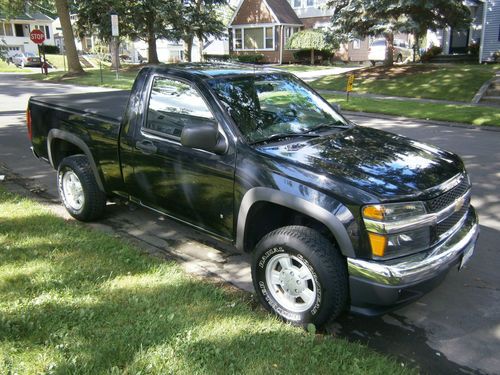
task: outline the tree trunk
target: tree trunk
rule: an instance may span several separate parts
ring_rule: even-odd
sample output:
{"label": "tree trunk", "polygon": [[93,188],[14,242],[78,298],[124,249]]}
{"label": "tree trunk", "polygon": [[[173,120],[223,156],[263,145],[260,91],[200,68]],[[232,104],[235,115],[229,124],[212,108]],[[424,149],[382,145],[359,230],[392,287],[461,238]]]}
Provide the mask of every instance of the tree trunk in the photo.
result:
{"label": "tree trunk", "polygon": [[388,32],[390,33],[385,34],[386,44],[386,54],[384,64],[386,66],[393,66],[394,60],[394,35],[392,32]]}
{"label": "tree trunk", "polygon": [[118,38],[116,37],[112,37],[112,39],[110,43],[111,66],[111,70],[115,70],[120,67],[119,51],[118,54],[117,52],[119,50],[120,42]]}
{"label": "tree trunk", "polygon": [[189,62],[193,61],[192,60],[192,51],[193,39],[194,39],[192,35],[190,35],[185,38],[184,39],[185,48],[184,55],[184,61]]}
{"label": "tree trunk", "polygon": [[203,52],[204,46],[203,35],[198,35],[199,47],[200,62],[203,62]]}
{"label": "tree trunk", "polygon": [[64,46],[66,51],[68,64],[68,74],[83,74],[84,71],[80,63],[75,43],[74,35],[70,19],[68,4],[68,0],[55,0],[55,4],[57,11],[58,16],[60,19],[61,26],[64,39]]}
{"label": "tree trunk", "polygon": [[157,55],[156,37],[153,30],[151,28],[148,33],[148,63],[151,64],[159,64],[158,53]]}
{"label": "tree trunk", "polygon": [[311,49],[310,60],[311,58],[310,64],[313,65],[314,65],[315,61],[314,49]]}

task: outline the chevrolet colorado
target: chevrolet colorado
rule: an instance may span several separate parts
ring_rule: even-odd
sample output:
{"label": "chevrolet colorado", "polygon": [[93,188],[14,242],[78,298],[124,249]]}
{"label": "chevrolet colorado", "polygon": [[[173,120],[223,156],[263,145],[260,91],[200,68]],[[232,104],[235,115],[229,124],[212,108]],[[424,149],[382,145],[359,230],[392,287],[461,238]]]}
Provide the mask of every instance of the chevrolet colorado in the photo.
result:
{"label": "chevrolet colorado", "polygon": [[257,296],[265,307],[291,323],[321,325],[348,309],[365,314],[378,314],[416,299],[443,279],[450,269],[461,267],[471,257],[479,231],[476,213],[470,202],[470,181],[461,159],[455,154],[394,134],[355,125],[313,90],[293,75],[278,70],[229,64],[183,64],[142,68],[131,91],[31,97],[27,111],[27,124],[34,154],[57,168],[57,186],[63,204],[72,216],[85,222],[102,217],[108,197],[119,196],[173,218],[252,255],[252,277]]}

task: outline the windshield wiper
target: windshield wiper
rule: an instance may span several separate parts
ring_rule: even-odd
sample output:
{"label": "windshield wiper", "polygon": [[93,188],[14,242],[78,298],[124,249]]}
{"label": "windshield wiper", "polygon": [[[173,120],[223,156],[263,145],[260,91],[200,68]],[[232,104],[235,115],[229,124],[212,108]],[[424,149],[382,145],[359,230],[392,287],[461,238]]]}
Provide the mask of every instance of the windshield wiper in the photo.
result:
{"label": "windshield wiper", "polygon": [[340,121],[335,122],[327,123],[322,123],[315,126],[309,129],[303,133],[302,134],[306,135],[310,135],[310,133],[316,132],[320,130],[325,130],[335,128],[349,128],[350,126]]}
{"label": "windshield wiper", "polygon": [[255,141],[250,143],[252,145],[274,141],[277,141],[288,138],[306,137],[313,138],[318,137],[320,136],[316,134],[300,133],[277,133],[270,135],[270,136],[260,140]]}

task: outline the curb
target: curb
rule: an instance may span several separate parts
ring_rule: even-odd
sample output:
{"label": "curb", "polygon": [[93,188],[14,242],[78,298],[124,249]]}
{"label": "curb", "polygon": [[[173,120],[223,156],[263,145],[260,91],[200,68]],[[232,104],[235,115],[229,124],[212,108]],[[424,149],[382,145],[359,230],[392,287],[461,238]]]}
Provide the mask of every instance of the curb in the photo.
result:
{"label": "curb", "polygon": [[376,118],[389,120],[402,121],[417,121],[421,123],[426,125],[445,126],[450,127],[463,128],[473,130],[479,130],[496,132],[500,132],[500,127],[475,125],[463,123],[455,123],[444,121],[430,120],[400,116],[387,115],[383,114],[366,112],[346,111],[342,110],[341,113],[348,115],[365,117],[370,118]]}

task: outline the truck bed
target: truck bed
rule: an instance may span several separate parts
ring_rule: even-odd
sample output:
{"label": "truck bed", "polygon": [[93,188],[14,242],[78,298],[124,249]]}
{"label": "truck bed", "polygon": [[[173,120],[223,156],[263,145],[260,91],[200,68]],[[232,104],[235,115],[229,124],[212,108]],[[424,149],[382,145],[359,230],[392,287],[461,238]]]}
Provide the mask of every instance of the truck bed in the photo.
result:
{"label": "truck bed", "polygon": [[33,102],[49,105],[52,107],[58,107],[61,109],[68,110],[80,113],[90,113],[100,117],[115,121],[120,121],[127,105],[130,92],[129,90],[121,90],[117,91],[95,92],[79,94],[59,95],[48,95],[32,97]]}

